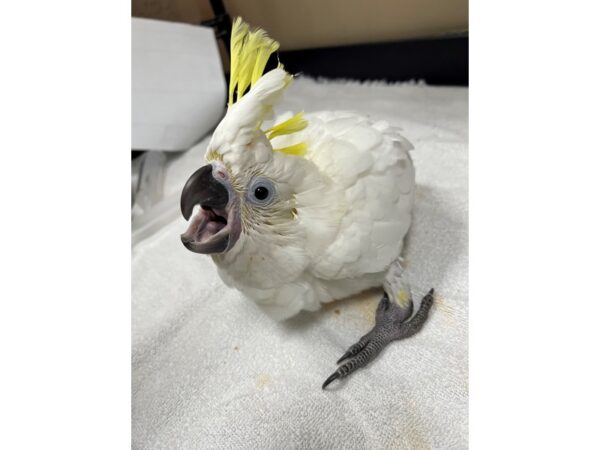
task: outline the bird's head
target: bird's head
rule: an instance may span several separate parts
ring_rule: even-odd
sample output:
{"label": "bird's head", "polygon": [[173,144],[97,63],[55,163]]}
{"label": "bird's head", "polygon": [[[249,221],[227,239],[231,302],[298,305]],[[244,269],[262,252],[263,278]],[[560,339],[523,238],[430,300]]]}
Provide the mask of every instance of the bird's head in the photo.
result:
{"label": "bird's head", "polygon": [[[201,167],[192,175],[184,186],[181,198],[181,212],[190,225],[181,237],[184,246],[193,252],[211,254],[229,252],[243,235],[285,237],[290,231],[296,215],[296,194],[303,183],[303,167],[308,163],[302,156],[307,145],[301,142],[278,148],[272,144],[278,137],[293,135],[308,125],[300,113],[264,131],[262,122],[270,118],[274,106],[292,78],[281,66],[263,75],[263,71],[270,54],[278,48],[278,44],[269,38],[262,30],[250,31],[248,25],[238,19],[234,22],[231,44],[231,74],[228,111],[214,132],[205,156],[207,164]],[[199,211],[193,216],[193,209],[199,205]]]}

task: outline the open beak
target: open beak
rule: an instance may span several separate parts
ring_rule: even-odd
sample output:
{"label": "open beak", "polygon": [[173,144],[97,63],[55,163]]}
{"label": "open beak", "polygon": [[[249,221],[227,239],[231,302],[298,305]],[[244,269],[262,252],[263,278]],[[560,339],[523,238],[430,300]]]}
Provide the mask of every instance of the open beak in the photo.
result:
{"label": "open beak", "polygon": [[[181,197],[181,211],[185,219],[189,221],[189,227],[181,236],[182,242],[186,248],[193,252],[206,254],[223,252],[229,249],[237,238],[232,232],[231,224],[236,221],[234,208],[230,205],[229,192],[223,181],[216,180],[213,176],[213,166],[209,164],[198,169],[188,180],[183,189]],[[190,219],[196,204],[201,207],[197,214]]]}

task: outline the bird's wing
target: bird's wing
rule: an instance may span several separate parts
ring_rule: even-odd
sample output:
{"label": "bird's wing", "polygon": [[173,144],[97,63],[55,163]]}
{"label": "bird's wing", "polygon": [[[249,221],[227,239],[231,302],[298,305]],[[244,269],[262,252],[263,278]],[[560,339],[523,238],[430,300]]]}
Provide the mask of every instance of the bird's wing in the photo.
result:
{"label": "bird's wing", "polygon": [[403,239],[410,226],[415,184],[414,168],[409,153],[413,146],[397,130],[386,122],[373,122],[366,117],[354,113],[338,112],[325,112],[307,115],[310,124],[302,137],[308,144],[307,158],[313,161],[341,192],[344,205],[331,205],[333,214],[339,214],[339,227],[333,239],[329,239],[314,256],[310,269],[312,274],[321,279],[339,279],[359,276],[368,273],[382,272],[400,255]]}

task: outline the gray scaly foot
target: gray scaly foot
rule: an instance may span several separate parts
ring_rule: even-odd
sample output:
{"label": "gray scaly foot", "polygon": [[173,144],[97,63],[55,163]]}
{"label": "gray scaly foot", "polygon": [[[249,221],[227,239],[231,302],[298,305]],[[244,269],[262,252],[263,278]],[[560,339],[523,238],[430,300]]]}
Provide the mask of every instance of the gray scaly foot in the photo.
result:
{"label": "gray scaly foot", "polygon": [[383,295],[376,312],[376,323],[372,330],[361,338],[358,342],[350,347],[337,363],[347,360],[321,385],[323,389],[335,380],[346,377],[357,369],[366,365],[374,359],[386,345],[395,340],[405,339],[417,333],[423,326],[426,321],[433,302],[434,289],[431,289],[422,300],[418,311],[410,320],[406,321],[407,317],[412,313],[412,301],[409,307],[390,301],[387,293]]}

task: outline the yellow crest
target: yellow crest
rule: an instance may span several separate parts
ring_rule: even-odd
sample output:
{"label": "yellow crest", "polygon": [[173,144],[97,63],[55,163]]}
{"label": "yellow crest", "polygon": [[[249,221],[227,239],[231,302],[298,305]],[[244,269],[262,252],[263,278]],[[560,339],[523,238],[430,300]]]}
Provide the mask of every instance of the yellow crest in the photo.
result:
{"label": "yellow crest", "polygon": [[[265,31],[261,29],[251,30],[249,25],[239,17],[234,20],[232,30],[230,48],[230,79],[228,97],[228,105],[231,106],[242,98],[250,86],[250,90],[262,76],[270,56],[279,49],[279,43],[270,38]],[[301,112],[291,118],[273,126],[264,132],[269,140],[275,137],[294,133],[305,129],[308,123]],[[306,143],[300,143],[288,147],[273,149],[284,153],[299,156],[306,153]],[[279,63],[280,68],[284,67]]]}

